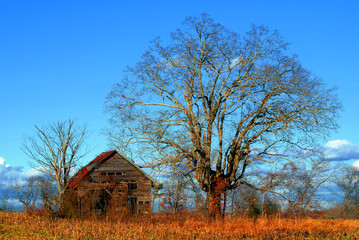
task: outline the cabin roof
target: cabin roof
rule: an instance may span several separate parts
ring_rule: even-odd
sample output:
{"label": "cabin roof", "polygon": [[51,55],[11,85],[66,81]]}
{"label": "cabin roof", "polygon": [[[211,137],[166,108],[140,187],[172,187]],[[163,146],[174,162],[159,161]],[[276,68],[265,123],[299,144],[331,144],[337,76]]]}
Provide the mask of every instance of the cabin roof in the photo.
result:
{"label": "cabin roof", "polygon": [[71,188],[73,187],[89,174],[93,168],[97,167],[117,153],[123,157],[123,158],[147,177],[152,183],[156,183],[156,181],[149,175],[144,171],[135,163],[130,159],[123,153],[117,149],[110,151],[104,152],[99,155],[93,160],[88,164],[77,172],[72,178],[70,178],[68,182],[69,182],[68,187]]}

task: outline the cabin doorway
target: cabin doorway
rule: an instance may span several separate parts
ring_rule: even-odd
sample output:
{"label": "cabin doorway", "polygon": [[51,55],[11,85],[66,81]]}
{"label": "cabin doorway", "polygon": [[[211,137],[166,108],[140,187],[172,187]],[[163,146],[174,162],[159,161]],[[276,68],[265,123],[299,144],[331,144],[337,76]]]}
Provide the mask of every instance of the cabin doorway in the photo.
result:
{"label": "cabin doorway", "polygon": [[97,193],[95,205],[94,210],[100,214],[106,214],[106,211],[108,207],[109,202],[111,198],[111,195],[104,189],[99,190],[101,191],[96,191]]}
{"label": "cabin doorway", "polygon": [[128,200],[128,206],[129,204],[131,214],[133,214],[137,212],[137,198],[135,197],[129,197]]}

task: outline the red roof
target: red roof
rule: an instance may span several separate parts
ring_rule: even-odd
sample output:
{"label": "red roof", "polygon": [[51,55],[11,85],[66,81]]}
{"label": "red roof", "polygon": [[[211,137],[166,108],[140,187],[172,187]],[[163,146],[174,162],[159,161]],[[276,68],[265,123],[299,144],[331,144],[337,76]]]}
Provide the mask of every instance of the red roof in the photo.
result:
{"label": "red roof", "polygon": [[115,153],[116,153],[116,150],[111,150],[113,151],[104,152],[102,153],[92,161],[87,165],[89,165],[93,163],[101,163],[105,160],[111,156]]}
{"label": "red roof", "polygon": [[95,165],[96,167],[99,163],[100,164],[109,158],[114,154],[116,153],[116,149],[112,151],[104,152],[102,153],[93,160],[87,165],[78,171],[68,182],[69,182],[68,187],[71,188],[73,187],[83,179],[84,177],[88,175],[88,174]]}

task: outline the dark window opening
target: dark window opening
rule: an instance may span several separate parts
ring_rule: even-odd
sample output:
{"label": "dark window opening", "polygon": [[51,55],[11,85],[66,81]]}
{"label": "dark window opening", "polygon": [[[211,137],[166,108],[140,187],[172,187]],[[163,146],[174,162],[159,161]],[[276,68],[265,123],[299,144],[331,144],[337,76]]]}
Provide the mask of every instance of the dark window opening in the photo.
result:
{"label": "dark window opening", "polygon": [[128,183],[128,189],[131,190],[136,190],[137,188],[137,183]]}
{"label": "dark window opening", "polygon": [[100,176],[120,176],[124,175],[124,172],[100,172]]}

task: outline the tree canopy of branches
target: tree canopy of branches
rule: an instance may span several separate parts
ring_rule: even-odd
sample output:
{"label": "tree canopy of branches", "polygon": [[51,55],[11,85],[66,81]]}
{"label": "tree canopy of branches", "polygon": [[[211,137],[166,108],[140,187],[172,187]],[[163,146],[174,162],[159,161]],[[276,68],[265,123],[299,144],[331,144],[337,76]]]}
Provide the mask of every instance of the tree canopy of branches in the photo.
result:
{"label": "tree canopy of branches", "polygon": [[56,184],[57,192],[56,202],[59,207],[61,205],[67,185],[67,182],[69,178],[71,169],[75,167],[79,162],[79,160],[89,151],[85,148],[85,140],[87,136],[87,130],[85,126],[77,126],[73,120],[67,120],[69,121],[58,122],[46,125],[41,128],[35,125],[36,133],[34,136],[29,136],[25,138],[23,148],[24,152],[33,160],[30,164],[50,178]]}
{"label": "tree canopy of branches", "polygon": [[202,190],[206,192],[209,202],[213,201],[213,190],[218,179],[226,179],[229,190],[244,185],[257,188],[245,179],[247,169],[255,162],[273,162],[278,155],[290,152],[287,148],[296,146],[303,147],[308,145],[319,136],[323,137],[337,127],[335,120],[341,107],[336,96],[335,88],[330,88],[301,65],[295,55],[290,55],[287,50],[288,45],[276,31],[271,31],[263,26],[252,26],[246,34],[241,35],[231,31],[216,22],[205,14],[198,17],[188,17],[185,21],[183,27],[171,34],[171,42],[165,46],[158,37],[136,65],[128,68],[128,75],[119,83],[114,86],[107,99],[107,108],[111,116],[112,123],[120,129],[119,144],[123,147],[131,146],[139,148],[152,161],[151,166],[165,166],[172,163],[184,163],[197,180]]}
{"label": "tree canopy of branches", "polygon": [[282,191],[282,195],[290,204],[286,207],[296,214],[303,214],[311,208],[317,208],[322,199],[318,195],[318,190],[333,177],[336,172],[337,168],[333,168],[329,162],[325,161],[321,153],[310,152],[306,154],[298,154],[297,158],[292,159],[284,165],[278,175],[281,180],[279,184],[278,184]]}

